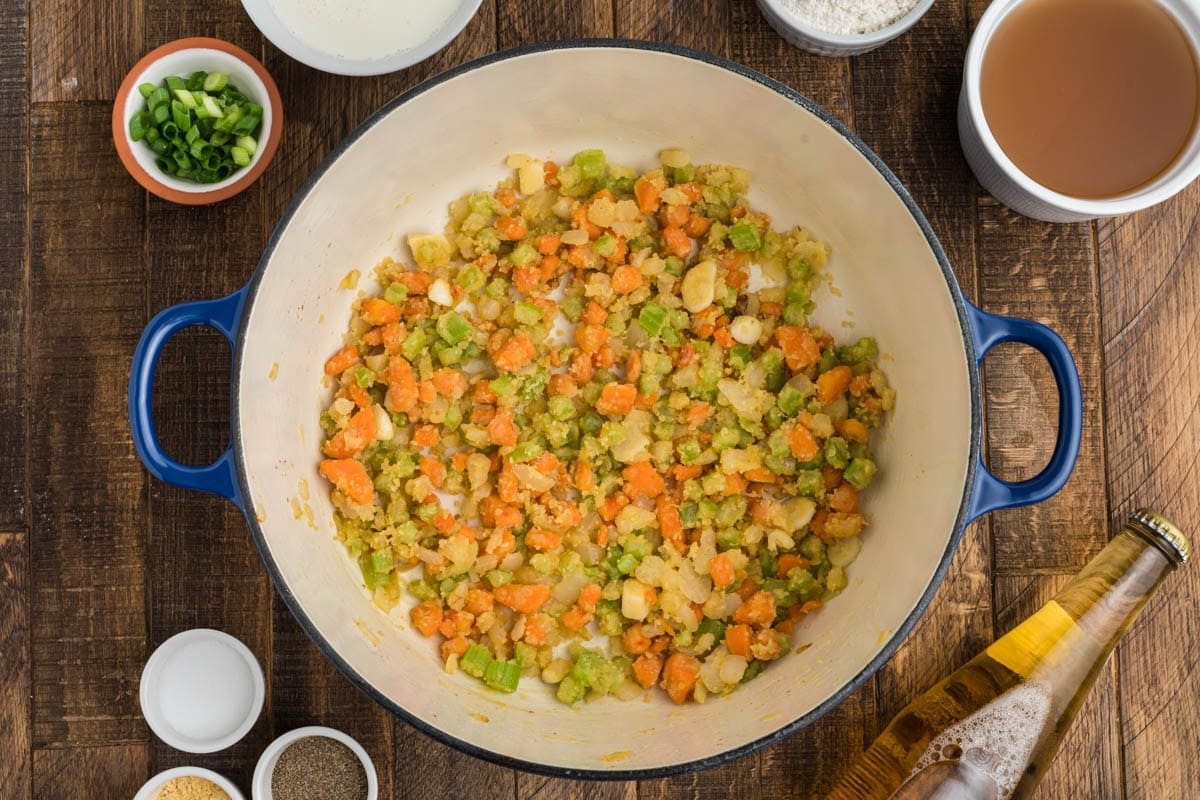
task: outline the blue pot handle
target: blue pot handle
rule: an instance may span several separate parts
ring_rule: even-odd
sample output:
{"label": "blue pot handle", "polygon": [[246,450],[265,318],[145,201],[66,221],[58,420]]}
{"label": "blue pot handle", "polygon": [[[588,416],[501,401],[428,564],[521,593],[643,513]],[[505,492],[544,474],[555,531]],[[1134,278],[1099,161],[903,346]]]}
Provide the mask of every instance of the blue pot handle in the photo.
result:
{"label": "blue pot handle", "polygon": [[205,326],[217,330],[227,338],[231,345],[235,344],[245,298],[245,288],[221,299],[180,304],[165,309],[152,319],[143,332],[133,358],[129,389],[129,414],[135,448],[147,469],[158,478],[173,485],[213,493],[229,499],[244,512],[245,507],[236,474],[231,444],[213,464],[198,467],[180,464],[163,451],[155,430],[151,405],[153,379],[160,354],[167,341],[178,332],[188,327]]}
{"label": "blue pot handle", "polygon": [[999,316],[984,312],[967,302],[966,307],[974,339],[977,363],[981,364],[989,351],[1000,343],[1011,342],[1027,344],[1041,353],[1048,361],[1056,383],[1059,397],[1059,418],[1055,447],[1049,462],[1042,472],[1030,479],[1015,482],[1003,481],[990,472],[981,459],[976,474],[967,516],[969,521],[993,510],[1037,503],[1048,499],[1063,487],[1071,475],[1079,452],[1082,426],[1082,397],[1077,369],[1069,348],[1060,336],[1045,325],[1029,320]]}

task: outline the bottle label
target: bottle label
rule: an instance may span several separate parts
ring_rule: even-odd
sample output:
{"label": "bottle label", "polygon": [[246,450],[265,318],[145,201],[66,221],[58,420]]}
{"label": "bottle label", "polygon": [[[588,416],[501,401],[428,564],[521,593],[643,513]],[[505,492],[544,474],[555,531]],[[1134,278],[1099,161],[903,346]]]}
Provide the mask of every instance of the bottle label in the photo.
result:
{"label": "bottle label", "polygon": [[1024,678],[1028,678],[1039,665],[1045,665],[1049,654],[1071,630],[1077,627],[1077,623],[1056,601],[1052,600],[1009,633],[992,644],[985,651],[990,658]]}

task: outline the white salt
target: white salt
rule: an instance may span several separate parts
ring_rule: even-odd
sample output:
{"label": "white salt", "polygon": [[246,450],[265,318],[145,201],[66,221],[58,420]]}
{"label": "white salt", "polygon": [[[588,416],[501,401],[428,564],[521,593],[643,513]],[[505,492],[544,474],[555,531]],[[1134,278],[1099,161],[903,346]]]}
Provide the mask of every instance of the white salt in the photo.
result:
{"label": "white salt", "polygon": [[914,9],[920,0],[781,0],[783,6],[792,13],[802,22],[810,26],[833,34],[846,36],[868,33],[889,26]]}
{"label": "white salt", "polygon": [[355,60],[374,60],[388,57],[417,46],[433,37],[445,24],[463,0],[269,0],[277,15],[295,36],[310,47],[325,53]]}

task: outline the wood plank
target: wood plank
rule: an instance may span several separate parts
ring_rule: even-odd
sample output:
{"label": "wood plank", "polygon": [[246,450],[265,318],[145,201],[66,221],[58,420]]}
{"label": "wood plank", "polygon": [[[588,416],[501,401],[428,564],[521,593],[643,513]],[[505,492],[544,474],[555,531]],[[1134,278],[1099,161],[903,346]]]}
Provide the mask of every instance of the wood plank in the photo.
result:
{"label": "wood plank", "polygon": [[33,800],[94,800],[98,797],[111,798],[131,798],[152,774],[151,755],[149,747],[137,745],[117,745],[113,746],[79,747],[35,751],[33,761]]}
{"label": "wood plank", "polygon": [[137,706],[137,681],[147,653],[145,602],[145,472],[135,456],[124,411],[131,356],[146,319],[143,265],[144,195],[113,155],[108,139],[95,134],[108,126],[108,104],[35,105],[32,115],[31,363],[42,367],[31,372],[33,416],[31,438],[32,526],[31,605],[34,745],[144,742],[147,734]]}
{"label": "wood plank", "polygon": [[736,761],[712,769],[659,780],[641,781],[637,784],[639,800],[727,800],[732,797],[741,800],[774,800],[778,795],[766,794],[760,781],[761,767],[759,754],[753,754]]}
{"label": "wood plank", "polygon": [[[1103,309],[1108,470],[1112,524],[1121,524],[1132,510],[1146,505],[1160,509],[1197,542],[1200,525],[1200,404],[1200,372],[1194,367],[1200,357],[1200,316],[1196,302],[1200,289],[1200,187],[1194,184],[1174,200],[1134,216],[1102,223],[1099,227],[1099,255]],[[1126,798],[1200,797],[1200,776],[1195,769],[1200,725],[1200,622],[1191,610],[1200,605],[1200,572],[1190,565],[1168,578],[1118,649]]]}
{"label": "wood plank", "polygon": [[517,800],[639,800],[636,783],[629,782],[574,781],[550,778],[518,771],[516,792]]}
{"label": "wood plank", "polygon": [[571,2],[552,1],[531,3],[524,0],[497,0],[497,31],[499,47],[506,48],[532,43],[565,39],[612,36],[614,28],[614,3],[610,0],[578,0]]}
{"label": "wood plank", "polygon": [[613,0],[616,36],[621,37],[657,41],[688,47],[724,57],[729,57],[730,41],[731,0]]}
{"label": "wood plank", "polygon": [[29,649],[28,568],[28,540],[24,533],[0,533],[0,653],[4,654],[0,661],[0,732],[0,766],[0,796],[12,800],[28,800],[31,796],[32,751],[30,701],[31,669]]}
{"label": "wood plank", "polygon": [[729,57],[733,60],[760,71],[798,91],[830,112],[846,125],[853,127],[850,69],[850,59],[825,57],[799,50],[785,41],[769,26],[753,0],[733,0],[730,5]]}
{"label": "wood plank", "polygon": [[[1117,678],[1116,661],[1111,659],[1103,669],[1062,743],[1055,759],[1032,797],[1038,800],[1072,800],[1076,798],[1117,798],[1122,796]],[[1006,574],[995,577],[996,635],[1001,636],[1037,611],[1067,584],[1072,575]]]}
{"label": "wood plank", "polygon": [[[449,798],[500,800],[515,796],[516,772],[511,769],[499,767],[463,754],[454,749],[435,742],[411,727],[396,720],[397,775],[394,792],[395,800],[445,800]],[[546,794],[538,800],[548,800],[555,796]]]}
{"label": "wood plank", "polygon": [[27,391],[25,363],[28,263],[26,250],[28,125],[27,58],[27,7],[24,0],[12,0],[0,5],[0,197],[6,198],[0,206],[0,385],[6,387],[0,399],[0,529],[14,529],[27,523]]}
{"label": "wood plank", "polygon": [[[212,495],[176,488],[152,479],[150,486],[148,559],[156,565],[150,591],[151,641],[155,646],[181,630],[204,626],[223,630],[247,644],[264,668],[270,661],[272,587],[241,515],[231,503]],[[214,206],[193,208],[148,198],[149,308],[152,314],[174,303],[222,296],[243,286],[267,237],[261,181],[237,196]],[[154,409],[157,431],[166,450],[183,463],[210,463],[229,443],[229,403],[230,349],[220,334],[195,328],[174,338],[164,350],[156,376]],[[192,34],[222,37],[254,53],[261,51],[261,36],[238,4],[188,0],[145,0],[147,48]],[[263,714],[254,728],[235,746],[205,759],[205,765],[248,787],[258,757],[271,739],[271,715]],[[196,761],[155,739],[155,769],[163,769]],[[214,231],[233,246],[211,247]]]}
{"label": "wood plank", "polygon": [[[30,4],[29,27],[32,102],[102,100],[111,101],[126,74],[143,54],[145,20],[142,2],[100,3],[83,0],[45,0]],[[108,124],[98,130],[107,130]]]}

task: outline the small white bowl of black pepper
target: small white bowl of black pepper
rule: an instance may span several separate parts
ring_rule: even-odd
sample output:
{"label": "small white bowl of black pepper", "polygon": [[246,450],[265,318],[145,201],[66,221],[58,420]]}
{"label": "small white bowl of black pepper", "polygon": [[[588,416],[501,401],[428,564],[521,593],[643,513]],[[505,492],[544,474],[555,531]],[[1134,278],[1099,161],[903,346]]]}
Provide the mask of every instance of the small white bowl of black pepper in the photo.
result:
{"label": "small white bowl of black pepper", "polygon": [[252,782],[252,800],[378,800],[378,779],[373,763],[363,747],[353,738],[338,730],[320,726],[310,726],[291,731],[279,737],[267,747],[257,763]]}

